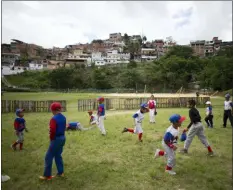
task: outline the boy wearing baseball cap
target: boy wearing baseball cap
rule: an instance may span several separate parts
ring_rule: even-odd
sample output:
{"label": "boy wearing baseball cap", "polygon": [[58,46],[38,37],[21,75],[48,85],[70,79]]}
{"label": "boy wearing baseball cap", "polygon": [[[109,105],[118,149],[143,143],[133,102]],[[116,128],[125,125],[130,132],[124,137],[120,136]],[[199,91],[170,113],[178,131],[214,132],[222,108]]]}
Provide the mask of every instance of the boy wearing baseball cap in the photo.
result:
{"label": "boy wearing baseball cap", "polygon": [[211,128],[213,128],[213,110],[211,104],[210,100],[209,102],[208,100],[206,103],[207,106],[206,111],[205,123],[206,122],[208,127]]}
{"label": "boy wearing baseball cap", "polygon": [[184,120],[186,118],[177,114],[173,114],[169,119],[172,124],[170,127],[168,127],[164,136],[162,143],[164,150],[157,149],[155,153],[155,159],[161,156],[166,156],[167,160],[167,163],[165,171],[166,172],[172,175],[174,175],[177,173],[173,171],[173,169],[176,163],[175,155],[175,151],[177,148],[177,143],[179,132],[179,128]]}
{"label": "boy wearing baseball cap", "polygon": [[105,112],[104,98],[103,97],[99,97],[97,100],[99,103],[97,113],[97,123],[98,127],[100,130],[103,136],[107,135],[106,134],[106,131],[104,126]]}
{"label": "boy wearing baseball cap", "polygon": [[230,99],[230,95],[228,92],[225,96],[224,106],[224,110],[223,123],[223,128],[226,128],[227,123],[227,119],[229,118],[232,128],[233,126],[233,104],[231,100]]}
{"label": "boy wearing baseball cap", "polygon": [[147,112],[149,112],[148,105],[149,104],[144,103],[140,105],[140,110],[139,110],[133,115],[134,127],[135,125],[134,129],[130,128],[124,128],[122,132],[122,133],[126,132],[135,133],[133,134],[138,134],[139,143],[140,142],[142,142],[142,137],[143,133],[142,126],[142,122],[144,118],[144,114]]}
{"label": "boy wearing baseball cap", "polygon": [[[67,126],[66,130],[76,130],[85,131],[90,130],[96,127],[94,126],[86,128],[83,127],[80,122],[69,122]],[[88,111],[88,113],[90,117],[89,123],[90,125],[94,125],[97,124],[97,120],[96,116],[94,116],[92,111]]]}
{"label": "boy wearing baseball cap", "polygon": [[23,131],[26,130],[24,131],[28,132],[26,126],[26,122],[24,118],[23,119],[24,115],[24,109],[17,109],[15,115],[16,113],[17,118],[15,119],[14,124],[15,133],[17,137],[17,141],[14,142],[11,146],[12,149],[15,150],[16,150],[16,147],[19,143],[20,147],[20,151],[21,150],[23,149],[24,135]]}
{"label": "boy wearing baseball cap", "polygon": [[199,139],[204,145],[208,150],[208,154],[209,156],[213,156],[214,155],[212,149],[209,144],[204,133],[204,127],[202,123],[201,122],[201,117],[198,110],[196,108],[196,101],[194,100],[189,100],[188,103],[190,105],[188,105],[190,109],[189,112],[190,121],[191,121],[187,128],[188,129],[184,129],[184,132],[188,131],[187,138],[184,144],[184,148],[179,152],[182,153],[188,153],[188,150],[192,142],[193,138],[197,135]]}
{"label": "boy wearing baseball cap", "polygon": [[66,118],[61,112],[62,107],[60,103],[58,102],[53,102],[50,107],[51,111],[53,114],[53,116],[50,121],[50,144],[45,157],[45,164],[44,175],[39,177],[42,180],[50,180],[55,176],[52,176],[52,168],[53,158],[55,158],[55,162],[58,170],[57,176],[63,177],[64,175],[64,169],[62,156],[63,148],[65,144],[66,138],[65,139],[66,122]]}

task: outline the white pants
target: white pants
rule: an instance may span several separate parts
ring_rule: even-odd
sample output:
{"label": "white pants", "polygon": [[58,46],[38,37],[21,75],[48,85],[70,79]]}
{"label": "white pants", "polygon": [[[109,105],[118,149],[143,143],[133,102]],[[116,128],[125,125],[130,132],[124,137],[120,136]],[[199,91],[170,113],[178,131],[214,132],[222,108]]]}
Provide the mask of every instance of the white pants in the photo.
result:
{"label": "white pants", "polygon": [[204,133],[204,127],[202,123],[200,122],[197,123],[192,125],[189,131],[188,130],[187,138],[184,144],[184,147],[187,151],[190,146],[194,137],[197,135],[199,139],[204,145],[206,148],[210,145],[209,144]]}
{"label": "white pants", "polygon": [[137,123],[134,129],[134,133],[137,134],[143,133],[143,132],[142,128],[141,123]]}
{"label": "white pants", "polygon": [[99,122],[98,120],[97,125],[103,135],[106,135],[106,133],[104,125],[104,120],[105,116],[100,116],[99,118]]}
{"label": "white pants", "polygon": [[24,135],[23,132],[19,132],[15,135],[17,135],[17,143],[23,143],[24,139]]}
{"label": "white pants", "polygon": [[154,112],[155,114],[155,109],[149,109],[149,112],[150,122],[155,122],[155,117]]}
{"label": "white pants", "polygon": [[165,157],[167,158],[167,166],[172,167],[172,168],[176,165],[175,152],[174,150],[166,145],[164,141],[162,141],[162,145],[164,149],[165,153]]}

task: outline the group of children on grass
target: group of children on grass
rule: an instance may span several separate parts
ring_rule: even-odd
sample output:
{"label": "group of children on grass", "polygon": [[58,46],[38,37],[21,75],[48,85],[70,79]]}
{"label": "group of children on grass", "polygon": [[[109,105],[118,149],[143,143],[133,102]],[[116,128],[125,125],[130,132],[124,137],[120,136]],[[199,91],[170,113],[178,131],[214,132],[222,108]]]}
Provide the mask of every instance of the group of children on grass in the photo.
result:
{"label": "group of children on grass", "polygon": [[[45,167],[43,176],[39,176],[41,180],[49,180],[53,178],[52,173],[52,164],[54,157],[57,168],[57,177],[64,177],[64,169],[62,157],[63,148],[66,140],[65,135],[65,130],[89,130],[95,127],[84,128],[79,122],[70,122],[67,126],[65,116],[61,113],[62,107],[60,103],[54,101],[50,107],[53,116],[50,121],[50,144],[45,157]],[[167,159],[167,163],[165,171],[166,172],[172,175],[176,174],[173,169],[175,165],[175,153],[179,136],[179,129],[186,117],[175,114],[168,118],[171,124],[167,129],[163,138],[162,143],[163,150],[158,148],[155,153],[155,159],[164,155]],[[185,141],[184,147],[179,153],[187,153],[194,137],[197,136],[207,149],[209,157],[214,155],[211,147],[208,142],[204,133],[204,127],[201,121],[201,117],[198,110],[196,108],[196,100],[188,100],[190,123],[183,131],[183,136],[188,131],[187,138],[182,140]],[[143,129],[142,128],[142,122],[144,118],[144,114],[148,112],[150,113],[150,123],[155,123],[156,107],[156,102],[153,95],[152,95],[148,103],[144,103],[140,105],[140,109],[133,115],[134,128],[124,128],[122,133],[127,132],[138,134],[139,141],[142,142]],[[18,140],[11,145],[13,150],[16,150],[16,146],[19,144],[21,150],[23,149],[24,133],[24,129],[27,133],[26,123],[24,118],[23,109],[17,109],[16,114],[17,118],[15,119],[14,126]],[[104,125],[105,115],[104,98],[100,97],[98,100],[99,104],[96,117],[92,111],[88,111],[90,118],[90,125],[97,125],[100,130],[102,135],[105,136],[106,132]],[[228,117],[233,128],[232,110],[233,105],[230,100],[230,96],[228,93],[225,97],[224,108],[224,122],[223,126],[226,127],[226,121]],[[211,102],[207,101],[206,116],[205,120],[208,127],[213,128],[213,112]]]}

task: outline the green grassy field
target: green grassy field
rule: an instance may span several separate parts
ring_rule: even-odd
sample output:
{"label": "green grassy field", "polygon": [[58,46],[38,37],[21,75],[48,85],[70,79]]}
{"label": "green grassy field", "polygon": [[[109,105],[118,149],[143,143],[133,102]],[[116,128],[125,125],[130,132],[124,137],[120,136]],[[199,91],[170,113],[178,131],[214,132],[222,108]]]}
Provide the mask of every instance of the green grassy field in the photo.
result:
{"label": "green grassy field", "polygon": [[[216,154],[215,158],[206,156],[207,151],[196,137],[191,146],[189,155],[181,155],[177,152],[177,159],[176,176],[170,176],[163,171],[166,163],[162,157],[157,160],[152,159],[156,148],[161,148],[161,143],[162,137],[166,129],[170,124],[167,118],[174,113],[178,113],[188,117],[188,109],[158,109],[157,124],[149,124],[148,113],[145,117],[143,125],[144,132],[143,139],[143,143],[138,143],[136,135],[126,133],[121,135],[122,127],[132,127],[132,115],[134,111],[119,112],[107,111],[107,120],[105,120],[105,127],[107,131],[107,137],[101,136],[97,128],[90,131],[78,132],[66,132],[67,139],[63,155],[66,179],[55,178],[55,180],[44,182],[39,181],[38,177],[43,174],[44,162],[44,157],[49,143],[48,128],[48,124],[51,114],[49,113],[26,113],[25,116],[29,133],[25,133],[25,150],[21,152],[11,150],[10,145],[16,138],[13,129],[14,113],[6,114],[2,114],[2,173],[10,176],[11,180],[2,184],[2,189],[9,190],[34,190],[38,189],[45,190],[54,189],[64,190],[68,189],[73,190],[116,190],[156,190],[154,189],[165,190],[171,189],[178,190],[232,190],[232,129],[229,124],[226,129],[221,128],[222,122],[222,107],[218,106],[213,110],[215,114],[214,121],[215,129],[206,129],[206,135]],[[64,99],[68,101],[68,106],[75,107],[77,104],[77,99],[84,97],[95,97],[98,95],[92,94],[65,94],[51,93],[47,94],[37,93],[5,93],[3,99],[29,99],[33,100],[48,99]],[[64,114],[68,121],[80,121],[83,125],[88,125],[88,115],[82,112],[78,112],[74,109],[69,109]],[[219,98],[212,99],[213,105],[221,105],[223,100]],[[200,109],[201,114],[204,118],[205,109]],[[56,174],[56,167],[54,163],[53,174]],[[182,148],[183,143],[179,141],[179,148]],[[183,127],[187,126],[188,120],[184,122]]]}

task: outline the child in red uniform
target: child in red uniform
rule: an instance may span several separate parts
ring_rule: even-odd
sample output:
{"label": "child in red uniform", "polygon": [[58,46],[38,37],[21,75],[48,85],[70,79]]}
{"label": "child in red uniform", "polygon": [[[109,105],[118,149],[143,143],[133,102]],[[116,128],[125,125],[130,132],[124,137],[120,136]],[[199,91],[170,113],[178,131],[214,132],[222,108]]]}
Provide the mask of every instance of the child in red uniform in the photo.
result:
{"label": "child in red uniform", "polygon": [[16,115],[17,117],[14,122],[14,127],[16,135],[18,139],[11,145],[11,148],[14,150],[16,150],[16,147],[19,143],[20,147],[20,151],[21,150],[23,149],[24,135],[23,131],[25,130],[27,133],[28,131],[26,127],[26,122],[24,118],[23,118],[24,116],[23,109],[17,109],[16,111]]}
{"label": "child in red uniform", "polygon": [[62,156],[63,148],[65,144],[66,138],[65,139],[66,122],[66,118],[61,112],[61,105],[59,102],[55,102],[51,104],[50,108],[54,116],[51,118],[50,123],[50,144],[47,152],[45,158],[45,164],[44,175],[39,177],[42,180],[50,180],[55,176],[52,176],[52,168],[53,158],[55,158],[55,162],[58,170],[57,176],[63,177],[64,175],[64,169]]}

